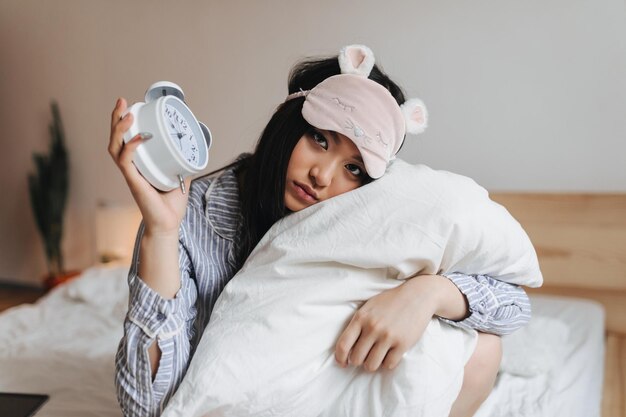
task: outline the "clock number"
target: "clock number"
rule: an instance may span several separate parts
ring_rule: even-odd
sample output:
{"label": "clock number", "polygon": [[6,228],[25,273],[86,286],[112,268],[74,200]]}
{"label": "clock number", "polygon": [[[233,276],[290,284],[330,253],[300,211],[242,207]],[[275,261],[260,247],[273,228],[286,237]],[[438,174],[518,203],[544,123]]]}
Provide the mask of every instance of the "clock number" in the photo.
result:
{"label": "clock number", "polygon": [[164,113],[169,120],[168,130],[170,130],[170,135],[172,140],[177,143],[183,157],[191,164],[197,165],[200,156],[199,153],[198,143],[195,138],[194,131],[185,116],[186,112],[181,112],[176,108],[170,105],[166,105]]}

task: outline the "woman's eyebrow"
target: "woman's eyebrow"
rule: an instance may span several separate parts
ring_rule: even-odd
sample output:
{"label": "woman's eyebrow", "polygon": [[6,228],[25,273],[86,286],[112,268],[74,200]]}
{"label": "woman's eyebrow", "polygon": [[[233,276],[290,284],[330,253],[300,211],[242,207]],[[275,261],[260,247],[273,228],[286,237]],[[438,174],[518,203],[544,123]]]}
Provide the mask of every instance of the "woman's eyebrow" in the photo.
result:
{"label": "woman's eyebrow", "polygon": [[334,142],[338,145],[340,142],[340,140],[336,132],[335,132],[331,130],[326,131],[330,134]]}
{"label": "woman's eyebrow", "polygon": [[[326,130],[324,131],[320,131],[321,134],[324,135],[324,133],[329,133],[331,137],[336,145],[340,145],[340,139],[338,136],[337,132],[330,130]],[[362,164],[364,163],[362,158],[360,154],[356,154],[351,157]]]}

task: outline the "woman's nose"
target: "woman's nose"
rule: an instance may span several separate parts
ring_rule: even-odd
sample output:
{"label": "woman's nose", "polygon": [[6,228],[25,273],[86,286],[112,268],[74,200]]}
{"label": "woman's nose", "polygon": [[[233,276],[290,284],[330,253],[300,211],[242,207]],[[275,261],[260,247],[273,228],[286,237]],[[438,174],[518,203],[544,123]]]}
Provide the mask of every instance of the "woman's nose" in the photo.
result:
{"label": "woman's nose", "polygon": [[315,185],[321,187],[325,187],[330,185],[332,181],[332,167],[324,164],[316,164],[311,168],[310,174],[312,178]]}

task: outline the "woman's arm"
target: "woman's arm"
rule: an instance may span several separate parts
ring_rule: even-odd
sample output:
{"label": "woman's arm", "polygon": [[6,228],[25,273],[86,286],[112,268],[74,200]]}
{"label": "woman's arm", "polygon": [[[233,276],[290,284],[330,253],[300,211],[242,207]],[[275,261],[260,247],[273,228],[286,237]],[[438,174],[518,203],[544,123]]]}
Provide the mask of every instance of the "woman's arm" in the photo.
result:
{"label": "woman's arm", "polygon": [[[188,363],[190,332],[181,331],[186,323],[193,323],[193,306],[197,297],[197,291],[191,279],[183,275],[188,271],[189,260],[184,258],[185,250],[179,250],[178,234],[187,209],[188,195],[177,189],[167,192],[160,192],[150,185],[133,164],[133,155],[139,144],[151,139],[149,135],[137,135],[126,144],[122,137],[131,126],[134,116],[130,113],[125,114],[127,107],[126,101],[121,97],[116,103],[111,116],[111,125],[108,152],[121,172],[140,211],[143,219],[136,243],[132,268],[129,274],[130,299],[128,312],[124,327],[125,334],[120,344],[116,360],[118,398],[126,415],[152,415],[158,412],[159,405],[171,392],[179,381],[174,373],[184,373],[183,367]],[[185,182],[189,190],[190,178]],[[178,366],[173,368],[174,358]]]}
{"label": "woman's arm", "polygon": [[[124,335],[119,345],[116,357],[116,375],[115,382],[118,399],[125,416],[158,416],[164,405],[180,383],[188,365],[190,354],[190,339],[193,333],[191,327],[197,315],[194,306],[197,298],[197,290],[194,280],[190,278],[192,268],[191,263],[184,248],[175,247],[176,259],[176,270],[174,274],[180,284],[178,290],[169,297],[149,285],[147,280],[137,273],[143,269],[141,259],[155,254],[144,250],[144,229],[142,224],[139,231],[135,248],[135,254],[129,275],[129,308],[124,324]],[[156,358],[152,349],[157,349],[158,354]]]}
{"label": "woman's arm", "polygon": [[[474,277],[461,274],[451,274],[451,278],[437,275],[421,275],[408,280],[398,287],[385,291],[369,300],[359,309],[338,340],[336,347],[336,359],[340,365],[364,365],[366,370],[374,371],[381,366],[391,369],[397,365],[405,352],[419,340],[432,317],[437,316],[447,320],[452,324],[495,333],[503,329],[515,329],[525,324],[530,316],[530,304],[525,293],[521,288],[482,276]],[[484,294],[480,298],[474,294]],[[461,282],[461,276],[466,278]]]}
{"label": "woman's arm", "polygon": [[[178,234],[152,234],[148,232],[142,237],[140,247],[140,259],[153,259],[156,261],[145,262],[141,262],[138,268],[140,277],[146,277],[142,280],[163,298],[168,299],[173,299],[180,288],[181,281],[178,260],[179,256],[178,245]],[[156,340],[148,347],[148,352],[152,375],[155,375],[159,366],[161,355],[161,351]]]}

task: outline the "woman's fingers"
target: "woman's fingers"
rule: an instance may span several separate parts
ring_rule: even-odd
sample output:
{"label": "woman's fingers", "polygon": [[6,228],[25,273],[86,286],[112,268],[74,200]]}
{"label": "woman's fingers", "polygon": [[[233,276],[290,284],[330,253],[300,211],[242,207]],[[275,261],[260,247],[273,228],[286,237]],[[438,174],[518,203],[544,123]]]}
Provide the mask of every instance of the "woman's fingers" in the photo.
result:
{"label": "woman's fingers", "polygon": [[121,152],[124,147],[124,141],[123,136],[125,132],[129,129],[132,124],[133,120],[133,116],[131,113],[127,113],[122,119],[118,120],[116,124],[112,127],[110,139],[109,146],[108,150],[111,155],[117,162],[119,158]]}
{"label": "woman's fingers", "polygon": [[353,318],[340,337],[336,345],[335,354],[336,361],[343,367],[346,367],[348,364],[348,359],[352,348],[359,338],[361,332],[361,328],[359,323],[355,320],[355,316]]}
{"label": "woman's fingers", "polygon": [[127,104],[125,99],[120,97],[117,101],[111,116],[111,129],[113,130],[114,125],[121,119],[123,113],[126,109],[127,108]]}
{"label": "woman's fingers", "polygon": [[123,144],[117,160],[117,163],[128,183],[131,187],[131,191],[135,191],[133,185],[138,186],[142,185],[145,186],[146,181],[133,163],[133,158],[137,147],[147,140],[151,139],[151,135],[147,135],[143,133],[139,133],[128,142]]}
{"label": "woman's fingers", "polygon": [[344,367],[348,365],[360,366],[368,362],[367,370],[377,370],[384,359],[387,352],[393,343],[393,339],[387,327],[380,322],[375,322],[363,308],[356,312],[351,321],[342,334],[339,339],[336,346],[335,356],[338,363]]}
{"label": "woman's fingers", "polygon": [[[368,325],[363,326],[360,318],[357,314],[341,335],[336,346],[335,357],[338,363],[343,367],[350,365],[359,366],[363,365],[367,371],[377,371],[384,362],[386,367],[390,364],[396,365],[402,357],[403,351],[397,347],[394,347],[394,341],[390,334],[385,330],[372,328]],[[387,362],[387,357],[390,352],[393,353]]]}
{"label": "woman's fingers", "polygon": [[336,359],[344,367],[347,363],[359,366],[363,363],[366,370],[377,370],[382,364],[385,368],[392,369],[398,365],[406,351],[416,344],[433,318],[437,308],[437,303],[433,302],[433,284],[440,281],[433,281],[432,276],[413,278],[399,286],[384,291],[368,300],[357,311],[338,342],[336,349]]}
{"label": "woman's fingers", "polygon": [[387,342],[382,341],[378,341],[372,348],[367,355],[367,357],[363,365],[364,369],[368,371],[373,372],[379,369],[383,363],[383,362],[390,351],[390,347]]}
{"label": "woman's fingers", "polygon": [[406,350],[398,347],[389,349],[383,361],[382,366],[387,369],[393,369],[399,364],[403,357]]}
{"label": "woman's fingers", "polygon": [[378,340],[378,335],[372,332],[361,332],[361,335],[352,349],[349,356],[349,365],[359,366],[363,365],[365,361],[373,347],[377,344]]}
{"label": "woman's fingers", "polygon": [[129,142],[125,143],[122,142],[121,148],[118,154],[118,164],[122,167],[128,167],[132,163],[134,154],[138,146],[142,143],[149,139],[145,138],[141,133],[133,137]]}
{"label": "woman's fingers", "polygon": [[132,124],[133,117],[130,113],[123,116],[127,109],[126,99],[122,98],[118,98],[118,99],[111,115],[111,121],[110,140],[108,150],[112,157],[117,161],[119,155],[123,146],[123,134],[129,129]]}

